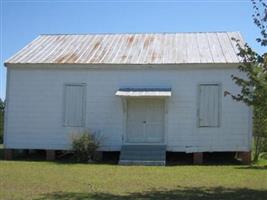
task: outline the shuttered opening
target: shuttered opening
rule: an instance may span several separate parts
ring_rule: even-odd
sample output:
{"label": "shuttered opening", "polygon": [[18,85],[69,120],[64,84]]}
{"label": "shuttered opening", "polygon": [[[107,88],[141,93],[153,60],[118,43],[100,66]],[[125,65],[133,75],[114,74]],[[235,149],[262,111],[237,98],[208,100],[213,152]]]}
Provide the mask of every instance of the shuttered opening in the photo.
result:
{"label": "shuttered opening", "polygon": [[217,84],[201,84],[199,87],[199,127],[219,127],[220,101],[220,86]]}
{"label": "shuttered opening", "polygon": [[85,85],[83,84],[73,84],[71,85],[65,85],[64,108],[64,125],[67,126],[76,127],[80,127],[84,126],[85,118]]}

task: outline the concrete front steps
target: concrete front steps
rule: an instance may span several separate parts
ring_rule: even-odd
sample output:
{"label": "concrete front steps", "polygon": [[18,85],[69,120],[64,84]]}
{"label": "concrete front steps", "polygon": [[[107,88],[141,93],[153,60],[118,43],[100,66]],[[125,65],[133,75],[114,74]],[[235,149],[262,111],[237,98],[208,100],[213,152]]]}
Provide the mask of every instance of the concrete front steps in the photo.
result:
{"label": "concrete front steps", "polygon": [[123,145],[121,149],[120,156],[119,164],[124,165],[135,165],[164,166],[166,163],[166,145]]}

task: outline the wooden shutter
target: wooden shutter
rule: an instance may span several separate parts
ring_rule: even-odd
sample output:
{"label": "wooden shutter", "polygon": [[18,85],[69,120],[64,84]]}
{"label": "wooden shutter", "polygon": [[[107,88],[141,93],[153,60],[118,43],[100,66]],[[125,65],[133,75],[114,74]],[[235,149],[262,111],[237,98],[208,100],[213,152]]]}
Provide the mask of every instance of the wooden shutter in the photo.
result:
{"label": "wooden shutter", "polygon": [[204,84],[199,86],[199,126],[202,127],[218,127],[219,125],[219,116],[220,108],[219,110],[220,104],[220,88],[218,84]]}
{"label": "wooden shutter", "polygon": [[67,126],[81,127],[84,126],[85,119],[84,114],[85,116],[85,85],[80,85],[76,84],[78,85],[65,85],[65,90],[64,117],[64,125]]}

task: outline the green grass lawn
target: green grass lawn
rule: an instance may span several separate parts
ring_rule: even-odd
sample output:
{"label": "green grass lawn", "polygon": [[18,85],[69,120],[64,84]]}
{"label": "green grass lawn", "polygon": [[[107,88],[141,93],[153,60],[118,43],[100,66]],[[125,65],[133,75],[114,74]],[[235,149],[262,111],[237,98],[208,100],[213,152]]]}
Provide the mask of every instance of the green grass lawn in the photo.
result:
{"label": "green grass lawn", "polygon": [[217,166],[213,165],[207,166],[195,166],[191,165],[183,166],[153,167],[131,166],[123,166],[103,164],[71,164],[56,162],[34,161],[0,161],[0,199],[65,199],[102,199],[104,200],[145,199],[192,200],[219,200],[223,199],[232,200],[243,200],[247,199],[256,200],[262,200],[267,199],[267,168],[263,166],[266,162],[262,161],[260,166],[251,166],[231,165]]}

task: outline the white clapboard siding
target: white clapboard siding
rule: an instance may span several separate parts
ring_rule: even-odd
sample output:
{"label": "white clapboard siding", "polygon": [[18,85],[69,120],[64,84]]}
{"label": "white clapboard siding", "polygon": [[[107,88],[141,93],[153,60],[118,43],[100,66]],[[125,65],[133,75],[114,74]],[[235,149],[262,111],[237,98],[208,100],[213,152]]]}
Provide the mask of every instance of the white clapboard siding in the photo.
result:
{"label": "white clapboard siding", "polygon": [[219,101],[220,103],[219,96],[219,85],[213,84],[204,84],[199,86],[200,91],[199,92],[200,97],[199,98],[199,126],[202,127],[218,127],[219,125]]}
{"label": "white clapboard siding", "polygon": [[84,125],[84,111],[85,101],[85,97],[84,93],[85,93],[84,85],[65,85],[65,96],[64,101],[65,99],[64,112],[64,124],[65,126],[69,126],[80,127]]}
{"label": "white clapboard siding", "polygon": [[[216,64],[209,66],[199,64],[198,66],[189,64],[178,66],[174,69],[168,69],[169,65],[164,65],[158,70],[156,65],[151,65],[152,68],[141,69],[137,66],[129,71],[129,65],[101,65],[95,70],[89,65],[78,68],[74,65],[63,65],[45,64],[43,68],[33,69],[26,64],[19,67],[8,67],[7,94],[7,106],[4,142],[5,148],[18,149],[51,149],[66,150],[71,149],[71,138],[73,133],[81,132],[86,128],[98,133],[101,139],[100,149],[106,151],[119,151],[126,137],[127,109],[127,103],[123,104],[121,98],[115,95],[120,88],[130,87],[143,88],[171,88],[171,96],[167,97],[165,102],[164,139],[168,151],[186,152],[199,151],[250,151],[251,137],[251,120],[249,109],[246,105],[234,101],[228,96],[222,97],[222,91],[240,92],[238,88],[231,79],[232,74],[241,76],[236,67]],[[199,99],[198,92],[200,83],[210,83],[219,84],[220,95],[221,95],[219,104],[220,114],[219,127],[201,127],[197,126],[199,119],[197,112]],[[70,127],[64,125],[65,91],[64,86],[69,83],[80,85],[84,84],[84,127]],[[154,55],[158,63],[161,56]],[[77,98],[81,91],[77,94],[71,95]],[[133,43],[135,48],[135,39],[140,39],[135,36]],[[182,59],[179,54],[176,59]],[[182,43],[182,39],[175,44]],[[110,53],[105,57],[109,59]]]}

